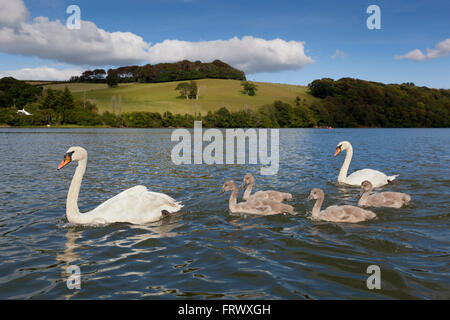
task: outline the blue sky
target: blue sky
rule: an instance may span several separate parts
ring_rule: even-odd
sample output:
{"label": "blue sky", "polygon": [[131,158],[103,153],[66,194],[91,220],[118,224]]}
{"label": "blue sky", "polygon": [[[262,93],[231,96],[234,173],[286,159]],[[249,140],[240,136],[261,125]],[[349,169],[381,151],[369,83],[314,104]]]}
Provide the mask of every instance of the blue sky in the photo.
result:
{"label": "blue sky", "polygon": [[[8,42],[0,40],[0,76],[22,69],[45,67],[58,70],[80,70],[98,66],[102,55],[112,55],[102,67],[117,66],[128,62],[140,64],[159,62],[167,56],[179,51],[182,57],[187,47],[192,44],[188,58],[197,57],[202,60],[217,54],[223,54],[223,60],[246,69],[248,78],[252,80],[306,85],[314,79],[325,77],[338,78],[351,77],[387,83],[413,82],[419,85],[441,88],[450,88],[450,1],[266,1],[162,0],[148,1],[138,0],[118,1],[90,0],[74,1],[52,0],[24,0],[28,15],[4,26],[0,13],[0,28],[10,28],[16,38]],[[64,43],[65,31],[53,35],[48,35],[49,41],[45,47],[39,44],[38,40],[46,35],[33,35],[38,39],[26,40],[21,39],[20,21],[29,25],[31,30],[52,33],[58,26],[47,28],[34,25],[33,18],[40,16],[47,17],[49,21],[60,20],[63,27],[68,16],[65,9],[73,3],[80,7],[82,20],[91,22],[108,33],[118,32],[128,32],[142,38],[142,42],[135,41],[139,54],[134,55],[133,45],[123,45],[131,51],[125,54],[119,48],[106,53],[110,40],[98,40],[97,30],[92,26],[91,37],[74,49],[74,53],[70,54],[67,47],[78,39],[70,33],[70,44]],[[369,30],[366,26],[367,15],[366,8],[372,4],[378,5],[381,10],[381,30]],[[270,44],[276,54],[258,55],[265,47],[265,42],[277,38],[284,41]],[[162,46],[158,52],[149,48],[166,40],[176,40],[185,41]],[[93,39],[106,47],[95,52],[86,46]],[[219,47],[215,40],[227,40],[238,37],[236,46],[226,43]],[[422,55],[410,53],[418,48]],[[394,57],[411,54],[402,60]],[[197,42],[204,42],[206,47],[199,47]],[[249,40],[241,41],[246,36],[251,36]],[[8,0],[12,2],[22,2],[22,0]],[[277,58],[286,54],[286,59]],[[258,45],[254,39],[261,39]],[[427,48],[432,51],[427,55]]]}

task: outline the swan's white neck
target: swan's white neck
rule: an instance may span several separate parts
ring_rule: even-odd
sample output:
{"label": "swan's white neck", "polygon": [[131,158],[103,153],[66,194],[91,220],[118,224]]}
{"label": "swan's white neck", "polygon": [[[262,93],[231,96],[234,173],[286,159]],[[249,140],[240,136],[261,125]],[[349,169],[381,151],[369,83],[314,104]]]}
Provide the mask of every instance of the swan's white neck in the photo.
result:
{"label": "swan's white neck", "polygon": [[243,196],[243,200],[248,200],[250,196],[252,191],[253,183],[250,183],[248,184]]}
{"label": "swan's white neck", "polygon": [[85,172],[87,163],[87,158],[79,161],[76,169],[68,192],[66,204],[66,217],[70,223],[83,223],[83,216],[80,212],[78,206],[78,198],[82,179]]}
{"label": "swan's white neck", "polygon": [[348,171],[351,161],[353,153],[353,149],[351,145],[350,145],[348,149],[346,151],[346,156],[342,166],[339,173],[338,180],[339,183],[344,183],[346,180]]}
{"label": "swan's white neck", "polygon": [[316,200],[316,202],[313,207],[312,212],[312,217],[317,218],[319,217],[320,213],[321,206],[324,200],[324,198],[320,198]]}

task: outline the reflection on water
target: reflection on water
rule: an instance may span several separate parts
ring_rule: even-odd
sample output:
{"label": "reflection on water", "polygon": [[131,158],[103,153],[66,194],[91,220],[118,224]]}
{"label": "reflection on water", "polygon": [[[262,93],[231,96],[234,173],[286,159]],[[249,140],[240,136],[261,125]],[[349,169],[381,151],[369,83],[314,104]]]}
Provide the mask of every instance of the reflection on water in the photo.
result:
{"label": "reflection on water", "polygon": [[[67,231],[65,235],[66,239],[64,250],[56,254],[56,260],[61,262],[61,280],[66,283],[70,275],[67,271],[70,266],[78,266],[84,269],[84,264],[79,265],[80,252],[87,249],[92,250],[97,247],[98,248],[105,247],[106,249],[119,247],[130,249],[126,252],[113,257],[109,257],[103,262],[97,261],[98,265],[105,263],[110,264],[138,255],[144,255],[149,252],[153,252],[166,249],[163,247],[153,247],[149,249],[145,244],[147,240],[168,237],[174,237],[178,234],[172,231],[176,228],[181,226],[180,221],[181,215],[174,217],[168,217],[160,221],[147,225],[126,225],[129,229],[134,231],[131,235],[124,238],[115,238],[111,239],[111,234],[106,233],[96,240],[82,238],[83,233],[82,230],[87,227],[76,226],[67,223],[62,227]],[[100,268],[94,272],[87,274],[82,274],[85,281],[87,276],[91,280],[100,280],[104,277],[102,274],[111,270],[119,269],[119,266],[111,268]],[[63,295],[67,300],[79,294],[81,290],[67,290],[69,294]],[[139,276],[145,276],[144,272],[128,272],[122,276],[132,275]]]}
{"label": "reflection on water", "polygon": [[[28,299],[145,298],[317,299],[328,298],[450,298],[448,229],[450,225],[448,200],[450,157],[446,149],[450,141],[449,129],[346,129],[324,130],[296,129],[282,130],[280,134],[280,171],[276,176],[259,176],[259,165],[175,166],[170,161],[170,130],[74,129],[1,129],[0,134],[0,149],[9,151],[0,153],[1,184],[0,193],[0,298]],[[184,204],[183,213],[143,226],[116,224],[100,227],[82,227],[68,224],[64,216],[66,195],[75,166],[70,164],[63,172],[54,170],[62,156],[70,145],[81,145],[89,151],[89,160],[79,199],[80,211],[88,211],[126,188],[141,184],[154,191],[167,193]],[[344,157],[333,157],[336,142],[350,140],[355,150],[349,173],[364,168],[373,168],[389,174],[400,174],[397,182],[382,189],[410,193],[413,198],[411,205],[401,209],[376,208],[377,220],[354,225],[326,223],[309,219],[313,202],[305,200],[313,187],[321,187],[326,193],[324,207],[335,204],[357,204],[359,189],[337,185],[336,179]],[[229,195],[219,194],[223,181],[230,179],[241,182],[246,172],[252,172],[256,179],[255,189],[280,189],[294,194],[291,203],[299,215],[259,217],[252,215],[231,215],[227,208]],[[381,266],[382,290],[366,289],[366,268],[373,264]],[[77,265],[81,271],[81,290],[67,289],[67,267]],[[419,144],[422,152],[416,152]]]}
{"label": "reflection on water", "polygon": [[[61,268],[61,277],[62,281],[66,281],[71,274],[67,272],[70,266],[76,265],[76,261],[79,259],[79,255],[75,251],[78,247],[75,241],[82,235],[81,231],[76,231],[69,229],[66,234],[66,238],[65,247],[63,251],[56,254],[56,260],[62,263],[60,266]],[[70,299],[78,293],[78,290],[68,290],[68,292],[65,296],[66,299]]]}

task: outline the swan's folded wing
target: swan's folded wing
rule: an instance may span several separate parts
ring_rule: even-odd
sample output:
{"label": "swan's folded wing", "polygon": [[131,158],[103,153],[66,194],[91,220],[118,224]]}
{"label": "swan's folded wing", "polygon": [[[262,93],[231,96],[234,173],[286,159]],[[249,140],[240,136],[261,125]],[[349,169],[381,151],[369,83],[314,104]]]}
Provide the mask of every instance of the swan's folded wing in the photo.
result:
{"label": "swan's folded wing", "polygon": [[106,201],[92,211],[100,211],[113,213],[116,212],[125,212],[125,211],[137,213],[144,213],[148,211],[157,211],[166,210],[170,212],[175,212],[181,209],[182,205],[169,196],[162,193],[148,191],[147,187],[140,185],[127,189]]}
{"label": "swan's folded wing", "polygon": [[388,183],[388,177],[383,173],[379,171],[371,169],[363,169],[354,172],[348,176],[347,177],[345,181],[346,184],[360,186],[363,181],[367,180],[371,182],[374,187],[378,187],[382,185],[384,185]]}
{"label": "swan's folded wing", "polygon": [[257,214],[265,214],[271,211],[271,207],[268,205],[261,202],[258,202],[256,205],[247,209],[247,212]]}
{"label": "swan's folded wing", "polygon": [[256,207],[255,210],[260,213],[271,213],[272,208],[270,206],[266,205],[263,205]]}
{"label": "swan's folded wing", "polygon": [[255,200],[253,201],[268,199],[269,197],[269,196],[268,192],[264,191],[258,191],[249,196],[251,197],[247,200]]}
{"label": "swan's folded wing", "polygon": [[273,190],[268,190],[266,191],[258,191],[251,195],[250,198],[257,199],[263,199],[271,200],[279,202],[281,202],[292,197],[290,194],[277,191]]}
{"label": "swan's folded wing", "polygon": [[358,222],[363,221],[374,218],[376,216],[372,211],[368,210],[362,209],[358,207],[348,205],[342,206],[345,210],[349,215],[349,216],[346,220],[350,222]]}
{"label": "swan's folded wing", "polygon": [[349,220],[351,216],[347,211],[345,207],[346,206],[339,206],[333,205],[329,207],[328,207],[324,210],[320,212],[321,219],[330,221],[341,222]]}
{"label": "swan's folded wing", "polygon": [[179,203],[176,200],[166,194],[162,193],[155,192],[146,190],[147,192],[147,196],[150,196],[151,198],[155,198],[155,197],[163,199],[168,203]]}
{"label": "swan's folded wing", "polygon": [[184,206],[180,203],[182,202],[177,201],[171,197],[163,193],[154,192],[150,191],[146,191],[145,195],[144,202],[148,203],[148,205],[154,208],[161,208],[161,210],[165,210],[169,212],[175,212],[181,209]]}
{"label": "swan's folded wing", "polygon": [[267,204],[267,200],[266,199],[258,198],[251,198],[247,201],[239,204],[242,210],[242,212],[245,212],[257,214],[264,214],[271,211],[271,207]]}
{"label": "swan's folded wing", "polygon": [[124,204],[128,203],[131,200],[135,200],[135,199],[140,197],[144,192],[147,192],[147,188],[145,186],[139,185],[125,190],[113,197],[104,202],[94,209],[93,211],[102,210],[100,211],[107,210],[113,208],[117,208],[119,205],[119,203]]}
{"label": "swan's folded wing", "polygon": [[348,221],[352,219],[354,214],[352,211],[351,206],[337,206],[338,210],[336,210],[337,212],[334,218],[337,220],[335,221],[340,221],[344,222]]}

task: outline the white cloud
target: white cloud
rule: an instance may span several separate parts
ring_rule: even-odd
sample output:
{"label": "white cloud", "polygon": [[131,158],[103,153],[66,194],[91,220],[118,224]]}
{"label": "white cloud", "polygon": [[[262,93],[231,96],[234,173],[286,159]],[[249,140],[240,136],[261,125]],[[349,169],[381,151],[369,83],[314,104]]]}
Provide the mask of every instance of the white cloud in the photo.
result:
{"label": "white cloud", "polygon": [[299,41],[287,41],[280,39],[268,40],[246,36],[241,39],[236,37],[226,40],[220,40],[196,42],[191,42],[175,40],[166,40],[151,47],[149,51],[149,59],[150,63],[166,62],[173,62],[185,59],[192,60],[200,60],[206,62],[210,62],[216,59],[221,60],[237,68],[249,73],[266,72],[294,69],[300,68],[314,61],[304,53],[304,43]]}
{"label": "white cloud", "polygon": [[348,57],[347,56],[347,52],[346,54],[345,52],[338,49],[337,49],[335,53],[330,57],[333,59],[335,59],[339,57],[344,58]]}
{"label": "white cloud", "polygon": [[428,54],[424,54],[421,50],[417,49],[411,51],[402,56],[395,56],[395,59],[407,59],[415,61],[422,61],[437,58],[443,56],[445,56],[450,55],[450,38],[448,38],[436,44],[435,49],[426,49],[427,53]]}
{"label": "white cloud", "polygon": [[241,38],[234,37],[228,40],[220,40],[193,42],[174,40],[167,40],[152,45],[139,36],[129,32],[108,32],[96,26],[93,22],[81,21],[81,29],[69,29],[58,20],[52,21],[45,17],[37,17],[30,23],[25,21],[24,11],[13,9],[22,6],[27,14],[22,0],[7,0],[5,16],[16,16],[9,22],[0,23],[0,51],[13,54],[20,54],[54,60],[72,64],[98,66],[111,65],[115,66],[146,63],[174,62],[185,59],[207,62],[219,59],[237,68],[249,73],[276,71],[301,68],[314,61],[304,52],[304,42],[298,41],[287,41],[280,39],[267,40],[248,36]]}
{"label": "white cloud", "polygon": [[29,13],[22,0],[2,0],[0,3],[0,26],[8,26],[13,27],[24,21],[28,18]]}
{"label": "white cloud", "polygon": [[3,52],[35,56],[46,59],[50,59],[73,64],[98,65],[117,65],[139,63],[147,58],[149,46],[141,37],[129,32],[107,32],[97,27],[94,23],[82,20],[81,29],[69,29],[58,20],[50,21],[45,17],[37,17],[30,23],[21,23],[19,27],[15,28],[6,27],[0,28],[0,47]]}
{"label": "white cloud", "polygon": [[17,70],[4,71],[0,71],[0,78],[10,76],[20,80],[41,80],[62,81],[69,80],[71,76],[76,76],[80,75],[83,71],[82,69],[73,68],[69,68],[60,70],[45,66],[34,68],[25,68]]}

